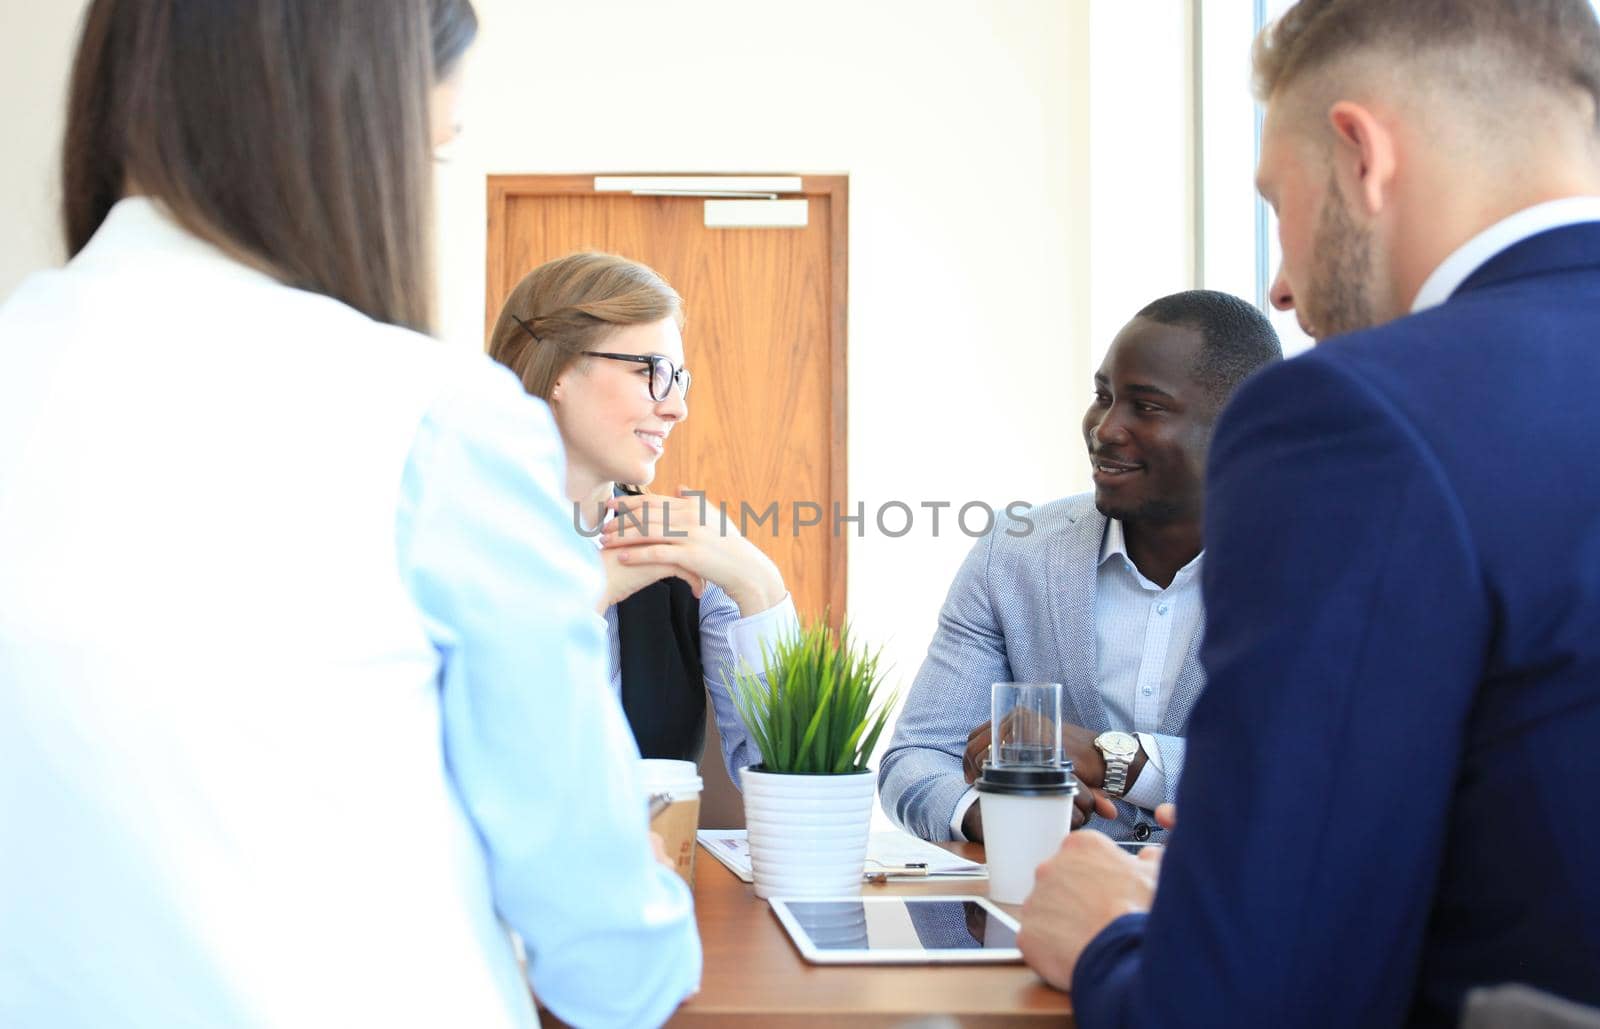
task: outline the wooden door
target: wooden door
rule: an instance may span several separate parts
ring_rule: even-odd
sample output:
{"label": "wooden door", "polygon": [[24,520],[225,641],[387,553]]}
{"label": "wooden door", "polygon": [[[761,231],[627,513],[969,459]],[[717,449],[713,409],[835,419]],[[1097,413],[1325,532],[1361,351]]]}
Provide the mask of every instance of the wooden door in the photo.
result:
{"label": "wooden door", "polygon": [[[704,490],[712,501],[725,501],[736,526],[743,503],[750,505],[745,534],[777,563],[804,619],[829,613],[837,625],[845,614],[846,539],[854,524],[834,532],[834,510],[853,515],[845,503],[845,282],[847,180],[842,176],[802,176],[799,194],[809,205],[804,228],[707,228],[705,197],[596,192],[594,175],[489,176],[486,337],[506,296],[521,276],[543,262],[579,250],[600,250],[643,262],[662,274],[686,302],[685,360],[694,377],[685,421],[674,430],[651,489],[667,494],[681,485]],[[757,522],[775,503],[777,516]]]}

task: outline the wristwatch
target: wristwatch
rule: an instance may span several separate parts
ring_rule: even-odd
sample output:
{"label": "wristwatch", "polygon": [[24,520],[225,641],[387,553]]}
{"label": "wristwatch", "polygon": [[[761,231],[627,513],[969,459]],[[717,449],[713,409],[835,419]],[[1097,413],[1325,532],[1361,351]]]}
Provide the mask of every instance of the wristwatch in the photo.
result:
{"label": "wristwatch", "polygon": [[1140,745],[1135,736],[1119,731],[1106,731],[1095,738],[1094,745],[1101,753],[1105,764],[1105,774],[1102,788],[1104,793],[1111,797],[1121,797],[1127,790],[1127,775],[1130,765],[1139,753]]}

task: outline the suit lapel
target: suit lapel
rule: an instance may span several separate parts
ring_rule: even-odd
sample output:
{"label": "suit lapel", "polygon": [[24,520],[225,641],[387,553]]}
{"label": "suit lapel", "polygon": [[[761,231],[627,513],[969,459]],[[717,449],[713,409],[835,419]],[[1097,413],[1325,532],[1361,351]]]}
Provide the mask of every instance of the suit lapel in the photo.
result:
{"label": "suit lapel", "polygon": [[1063,688],[1063,718],[1078,726],[1100,731],[1108,727],[1108,718],[1099,693],[1095,601],[1099,553],[1107,520],[1091,507],[1072,514],[1061,532],[1049,542],[1049,574],[1044,583],[1052,616],[1051,634],[1055,641]]}

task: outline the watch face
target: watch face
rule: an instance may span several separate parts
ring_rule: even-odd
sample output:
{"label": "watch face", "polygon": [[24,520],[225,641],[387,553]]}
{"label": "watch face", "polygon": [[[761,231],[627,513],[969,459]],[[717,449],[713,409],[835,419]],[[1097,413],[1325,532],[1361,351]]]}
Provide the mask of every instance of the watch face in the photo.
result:
{"label": "watch face", "polygon": [[1130,760],[1137,755],[1139,747],[1138,742],[1133,736],[1122,732],[1111,731],[1100,734],[1095,740],[1095,744],[1107,757],[1125,759]]}

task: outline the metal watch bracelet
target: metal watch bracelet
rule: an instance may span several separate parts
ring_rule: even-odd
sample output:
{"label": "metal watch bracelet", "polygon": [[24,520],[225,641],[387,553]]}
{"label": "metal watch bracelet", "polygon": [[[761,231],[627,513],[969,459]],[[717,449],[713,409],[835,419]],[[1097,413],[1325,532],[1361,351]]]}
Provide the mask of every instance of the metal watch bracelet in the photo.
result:
{"label": "metal watch bracelet", "polygon": [[1127,774],[1130,767],[1128,762],[1120,760],[1105,759],[1105,774],[1103,782],[1103,792],[1112,797],[1121,797],[1126,791]]}

